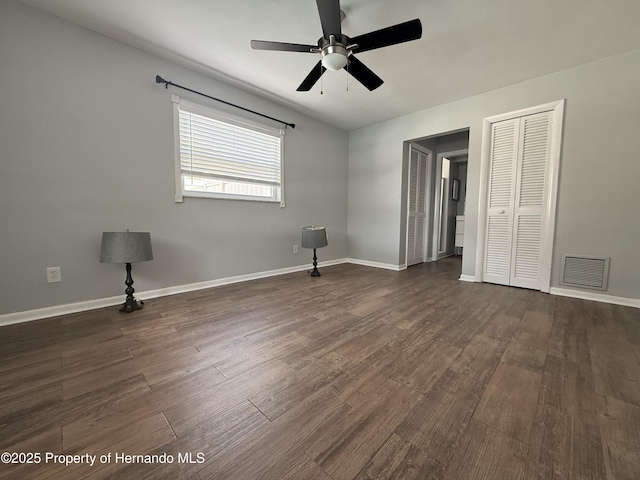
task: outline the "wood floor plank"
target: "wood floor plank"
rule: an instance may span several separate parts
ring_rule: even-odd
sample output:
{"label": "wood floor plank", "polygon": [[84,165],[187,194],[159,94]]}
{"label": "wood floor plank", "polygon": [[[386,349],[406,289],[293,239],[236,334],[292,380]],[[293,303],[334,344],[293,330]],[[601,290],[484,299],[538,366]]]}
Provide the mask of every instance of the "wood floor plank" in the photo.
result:
{"label": "wood floor plank", "polygon": [[[346,373],[337,378],[330,386],[331,391],[338,397],[351,405],[355,406],[369,402],[369,394],[385,383],[398,368],[395,362],[401,355],[402,352],[391,346],[385,346],[357,364],[350,363],[343,365],[343,371]],[[384,389],[380,389],[380,393],[384,392]],[[373,396],[377,396],[375,392]]]}
{"label": "wood floor plank", "polygon": [[232,406],[245,401],[251,395],[291,373],[291,368],[275,359],[264,363],[234,378],[201,391],[183,401],[170,405],[164,411],[169,421],[177,435],[181,435],[212,416],[219,414]]}
{"label": "wood floor plank", "polygon": [[60,352],[60,345],[62,342],[62,329],[60,317],[51,319],[46,319],[33,322],[9,325],[2,327],[2,334],[0,337],[0,358],[4,359],[40,351],[55,351]]}
{"label": "wood floor plank", "polygon": [[381,311],[381,320],[386,324],[405,330],[413,330],[425,324],[430,323],[430,319],[434,319],[437,315],[435,309],[420,305],[416,305],[408,302],[404,302],[409,305],[406,307],[400,304],[390,304],[385,311]]}
{"label": "wood floor plank", "polygon": [[393,434],[378,451],[374,457],[363,469],[356,479],[357,480],[390,479],[417,480],[435,480],[441,478],[444,472],[444,468],[437,461],[430,458],[416,446],[409,442],[404,441],[400,436]]}
{"label": "wood floor plank", "polygon": [[22,386],[18,389],[12,389],[8,392],[2,395],[3,400],[0,404],[0,426],[4,422],[12,422],[12,418],[19,418],[29,414],[30,411],[45,409],[51,405],[60,404],[63,400],[63,392],[62,387],[59,383],[55,382],[37,387],[37,394],[33,394],[33,389],[27,386],[26,391]]}
{"label": "wood floor plank", "polygon": [[364,359],[376,351],[397,338],[401,335],[400,330],[394,327],[383,324],[362,335],[355,337],[339,346],[335,351],[338,354],[357,363]]}
{"label": "wood floor plank", "polygon": [[117,340],[122,339],[123,335],[122,328],[116,325],[106,329],[104,325],[98,324],[94,324],[88,329],[77,328],[79,323],[74,323],[70,329],[68,326],[63,327],[62,336],[63,344],[63,352],[80,349],[84,347],[89,347],[94,345]]}
{"label": "wood floor plank", "polygon": [[544,367],[547,349],[547,340],[542,340],[535,335],[528,332],[519,331],[514,334],[503,355],[501,361],[504,363],[526,369],[536,372],[541,373]]}
{"label": "wood floor plank", "polygon": [[472,418],[458,449],[458,454],[447,469],[443,478],[445,480],[459,480],[463,479],[484,480],[524,480],[526,468],[527,446],[520,442]]}
{"label": "wood floor plank", "polygon": [[89,371],[66,379],[62,381],[63,398],[67,400],[87,393],[100,388],[105,385],[113,384],[119,381],[134,377],[137,373],[134,360],[130,358],[105,367]]}
{"label": "wood floor plank", "polygon": [[[130,398],[137,398],[141,393],[150,390],[143,377],[139,375],[111,385],[106,386],[70,400],[64,401],[60,398],[54,401],[42,402],[35,409],[26,402],[26,408],[1,419],[0,424],[2,428],[2,435],[0,439],[1,446],[9,446],[15,443],[24,441],[32,436],[36,436],[47,430],[56,426],[60,427],[92,412],[100,412]],[[38,399],[38,395],[28,397]]]}
{"label": "wood floor plank", "polygon": [[401,366],[392,376],[393,379],[421,393],[426,393],[438,380],[460,353],[463,350],[454,346],[441,343],[434,341],[425,346],[424,350],[417,352],[409,357],[405,356],[399,360]]}
{"label": "wood floor plank", "polygon": [[630,480],[638,478],[640,459],[640,437],[638,433],[640,426],[640,408],[636,406],[611,397],[602,397],[598,421],[604,446],[603,450],[607,472],[610,478],[617,480]]}
{"label": "wood floor plank", "polygon": [[525,444],[528,442],[533,421],[541,384],[541,375],[528,370],[501,363],[490,380],[475,412],[473,417],[491,427]]}
{"label": "wood floor plank", "polygon": [[312,340],[326,337],[327,335],[331,335],[335,332],[345,328],[355,327],[360,322],[361,318],[349,313],[345,313],[327,318],[321,319],[314,317],[310,317],[296,327],[296,331],[300,334]]}
{"label": "wood floor plank", "polygon": [[477,334],[503,342],[508,342],[516,330],[520,322],[520,317],[515,317],[507,315],[502,312],[496,312],[485,324],[483,328]]}
{"label": "wood floor plank", "polygon": [[466,310],[460,310],[456,308],[452,308],[450,313],[447,317],[443,327],[434,338],[438,341],[460,348],[464,348],[477,333],[482,330],[484,326],[489,320],[497,309],[496,305],[487,303],[479,297],[474,299],[472,296],[471,303],[472,307]]}
{"label": "wood floor plank", "polygon": [[547,341],[552,330],[553,322],[553,316],[549,314],[538,312],[531,310],[527,310],[522,317],[521,321],[518,326],[518,331],[526,332],[531,334],[542,340]]}
{"label": "wood floor plank", "polygon": [[[147,357],[141,358],[136,358],[136,368],[143,374],[146,381],[151,386],[168,382],[185,377],[192,373],[202,369],[207,369],[214,364],[208,354],[197,351],[193,346],[189,349],[174,355],[163,356],[154,362],[151,358]],[[220,382],[226,378],[220,373]]]}
{"label": "wood floor plank", "polygon": [[592,372],[589,367],[574,362],[566,358],[560,358],[551,355],[547,356],[542,378],[542,385],[539,400],[540,404],[550,406],[576,419],[583,419],[593,422],[598,412],[599,396],[595,390],[595,384]]}
{"label": "wood floor plank", "polygon": [[100,437],[104,431],[116,431],[135,422],[139,418],[162,412],[172,406],[186,402],[224,381],[224,377],[211,367],[207,370],[201,369],[177,379],[159,384],[150,388],[142,375],[138,376],[135,383],[130,381],[121,388],[121,392],[116,391],[111,387],[104,390],[104,396],[108,396],[108,400],[84,411],[79,409],[63,425],[63,438],[67,449],[78,448]]}
{"label": "wood floor plank", "polygon": [[[206,464],[213,462],[226,452],[242,443],[250,433],[259,427],[268,423],[267,419],[252,405],[248,402],[243,402],[229,408],[224,415],[213,416],[203,421],[196,426],[186,435],[181,436],[168,444],[163,445],[150,453],[160,455],[165,453],[173,456],[175,461],[168,465],[160,464],[135,464],[126,466],[111,477],[115,479],[126,478],[133,478],[139,480],[157,480],[164,479],[169,480],[187,478],[192,475],[196,475]],[[190,454],[189,461],[178,462],[179,455]]]}
{"label": "wood floor plank", "polygon": [[507,346],[507,342],[501,342],[491,338],[477,335],[473,337],[460,354],[449,367],[453,371],[475,379],[482,383],[488,381],[498,365]]}
{"label": "wood floor plank", "polygon": [[547,314],[528,310],[524,314],[502,357],[502,362],[541,373],[543,369],[548,348],[549,338],[552,330],[553,322],[552,316]]}
{"label": "wood floor plank", "polygon": [[466,428],[479,402],[483,386],[477,381],[449,370],[438,381],[415,405],[395,430],[396,434],[408,442],[420,448],[427,458],[435,461],[437,466],[442,469],[449,464],[456,453],[456,447]]}
{"label": "wood floor plank", "polygon": [[[12,453],[38,453],[49,452],[54,454],[58,454],[62,453],[62,439],[61,428],[58,426],[54,426],[41,433],[28,438],[21,442],[13,444],[11,447],[5,450]],[[36,463],[22,463],[8,464],[4,463],[0,467],[0,479],[11,479],[30,478],[35,475],[42,469],[40,464]]]}
{"label": "wood floor plank", "polygon": [[71,450],[67,453],[73,454],[78,453],[83,454],[102,455],[112,452],[114,461],[106,463],[97,462],[92,466],[86,463],[74,463],[67,466],[63,464],[48,465],[31,478],[35,480],[46,479],[65,479],[76,477],[105,478],[110,474],[121,470],[125,464],[115,462],[115,453],[143,455],[153,451],[157,448],[168,444],[176,438],[164,415],[160,413],[138,421],[127,427],[116,431],[83,448],[81,452]]}
{"label": "wood floor plank", "polygon": [[314,392],[323,388],[330,389],[332,383],[338,378],[342,377],[346,374],[342,368],[342,362],[338,359],[337,361],[319,360],[308,364],[305,368],[293,371],[288,375],[277,382],[266,387],[248,397],[249,401],[254,405],[270,420],[274,420],[303,401]]}
{"label": "wood floor plank", "polygon": [[384,404],[389,396],[395,393],[406,391],[406,387],[396,390],[397,383],[386,380],[382,385],[377,385],[369,391],[365,385],[361,390],[352,395],[357,397],[364,391],[364,395],[369,401],[365,403],[352,401],[350,396],[348,400],[352,403],[342,402],[349,407],[343,414],[330,423],[322,424],[315,435],[305,440],[303,445],[306,455],[318,462],[318,458],[322,459],[330,453],[336,442],[346,438],[345,432],[356,432],[358,425],[366,424],[366,420],[379,405]]}
{"label": "wood floor plank", "polygon": [[579,301],[567,298],[562,298],[556,313],[550,335],[548,346],[548,354],[562,358],[567,358],[572,361],[584,365],[590,365],[590,352],[589,341],[587,332],[588,326],[588,321]]}
{"label": "wood floor plank", "polygon": [[303,458],[299,461],[295,461],[300,465],[296,465],[291,469],[279,478],[283,480],[332,480],[330,476],[316,463],[309,459]]}
{"label": "wood floor plank", "polygon": [[303,402],[274,421],[256,429],[239,444],[227,451],[214,462],[207,464],[197,473],[203,478],[212,478],[218,480],[243,478],[248,479],[266,478],[262,476],[267,469],[275,474],[274,478],[287,474],[290,468],[295,468],[296,462],[310,457],[304,457],[304,442],[313,435],[321,425],[333,425],[352,408],[328,392],[324,390],[314,393]]}
{"label": "wood floor plank", "polygon": [[333,438],[329,446],[311,445],[306,449],[306,453],[318,463],[334,480],[349,479],[355,478],[363,467],[369,462],[388,437],[420,398],[419,394],[390,380],[388,386],[391,392],[368,415],[355,422],[349,424],[340,436],[341,440]]}
{"label": "wood floor plank", "polygon": [[603,456],[603,446],[599,429],[594,424],[588,423],[577,417],[573,417],[565,414],[553,407],[539,405],[537,409],[531,436],[526,480],[553,480],[557,479],[580,480],[587,478],[607,478]]}
{"label": "wood floor plank", "polygon": [[599,348],[594,348],[591,353],[591,360],[596,392],[640,406],[640,350],[640,346],[627,343],[611,342],[611,349]]}
{"label": "wood floor plank", "polygon": [[627,342],[637,345],[640,345],[640,325],[635,318],[636,316],[636,312],[634,308],[616,305],[612,308],[614,317],[615,317],[627,334]]}

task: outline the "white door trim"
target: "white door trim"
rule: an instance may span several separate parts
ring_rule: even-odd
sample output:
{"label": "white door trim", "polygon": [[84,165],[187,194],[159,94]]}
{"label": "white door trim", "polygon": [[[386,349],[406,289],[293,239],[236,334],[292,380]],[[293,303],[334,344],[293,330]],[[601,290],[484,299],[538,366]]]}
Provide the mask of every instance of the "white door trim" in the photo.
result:
{"label": "white door trim", "polygon": [[491,134],[492,124],[502,121],[548,111],[552,111],[551,118],[550,161],[546,179],[549,187],[549,193],[545,206],[545,214],[544,235],[541,242],[540,291],[548,293],[550,289],[551,273],[551,265],[553,253],[553,243],[555,228],[560,157],[561,149],[565,98],[558,101],[484,118],[483,123],[478,214],[476,249],[475,279],[479,282],[483,281],[483,271],[485,248],[487,203],[490,162]]}
{"label": "white door trim", "polygon": [[466,148],[464,149],[454,150],[437,153],[436,158],[434,176],[435,181],[434,185],[435,187],[433,196],[434,200],[432,208],[433,209],[432,240],[432,255],[433,261],[437,261],[440,257],[439,249],[440,241],[440,228],[441,222],[440,201],[441,191],[439,182],[440,182],[442,174],[442,159],[445,158],[467,155],[470,149]]}

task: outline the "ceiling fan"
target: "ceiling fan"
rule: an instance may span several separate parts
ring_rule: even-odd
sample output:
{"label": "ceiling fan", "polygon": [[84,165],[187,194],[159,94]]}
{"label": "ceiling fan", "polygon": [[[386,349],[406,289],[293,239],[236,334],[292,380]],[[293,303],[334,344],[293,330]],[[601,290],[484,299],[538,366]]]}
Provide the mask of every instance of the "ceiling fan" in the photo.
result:
{"label": "ceiling fan", "polygon": [[327,69],[335,71],[345,68],[347,72],[371,91],[381,86],[384,81],[356,58],[354,54],[422,38],[422,26],[420,20],[416,19],[351,38],[341,32],[342,13],[340,9],[339,0],[316,0],[323,32],[323,36],[318,40],[317,45],[311,45],[255,40],[251,40],[251,48],[259,50],[268,50],[313,53],[321,54],[321,59],[298,87],[296,91],[309,91]]}

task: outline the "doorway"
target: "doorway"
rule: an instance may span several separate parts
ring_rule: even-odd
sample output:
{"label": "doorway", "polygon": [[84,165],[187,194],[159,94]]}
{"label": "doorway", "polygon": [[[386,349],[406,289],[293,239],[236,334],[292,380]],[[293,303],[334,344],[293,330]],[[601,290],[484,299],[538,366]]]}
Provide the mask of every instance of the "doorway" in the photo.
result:
{"label": "doorway", "polygon": [[468,158],[468,148],[438,152],[436,160],[436,177],[440,182],[439,190],[436,197],[434,213],[433,244],[432,258],[436,260],[453,255],[463,255],[463,249],[462,245],[466,199],[466,177]]}
{"label": "doorway", "polygon": [[[405,160],[405,171],[402,200],[404,213],[400,236],[404,236],[405,256],[406,266],[435,261],[454,254],[463,255],[463,249],[455,246],[456,235],[460,230],[456,228],[457,217],[464,214],[466,191],[466,171],[469,137],[469,129],[462,130],[406,141]],[[425,156],[421,160],[423,168],[414,165],[417,150]],[[422,198],[418,189],[424,187]]]}

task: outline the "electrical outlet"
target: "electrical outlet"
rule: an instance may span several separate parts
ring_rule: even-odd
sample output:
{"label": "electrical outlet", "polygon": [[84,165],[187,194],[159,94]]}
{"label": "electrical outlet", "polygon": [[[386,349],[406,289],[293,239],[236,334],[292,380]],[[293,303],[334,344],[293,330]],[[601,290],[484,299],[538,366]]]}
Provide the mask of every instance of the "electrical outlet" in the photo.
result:
{"label": "electrical outlet", "polygon": [[50,267],[46,269],[47,273],[47,283],[54,283],[61,282],[61,268],[59,267]]}
{"label": "electrical outlet", "polygon": [[299,249],[298,251],[299,246],[297,245],[293,245],[293,252],[294,254],[298,254],[298,253]]}

